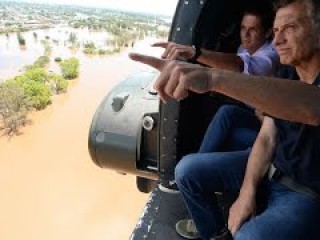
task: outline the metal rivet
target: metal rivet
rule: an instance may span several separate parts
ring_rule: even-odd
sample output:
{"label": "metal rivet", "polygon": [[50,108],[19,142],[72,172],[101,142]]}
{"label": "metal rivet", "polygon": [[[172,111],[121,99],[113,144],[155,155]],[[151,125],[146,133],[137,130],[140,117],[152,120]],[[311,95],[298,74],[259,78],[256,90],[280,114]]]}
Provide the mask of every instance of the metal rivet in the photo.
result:
{"label": "metal rivet", "polygon": [[203,5],[204,3],[204,1],[200,1],[200,4]]}
{"label": "metal rivet", "polygon": [[152,117],[148,116],[145,116],[142,121],[142,125],[145,130],[150,131],[154,128],[154,125],[155,123]]}
{"label": "metal rivet", "polygon": [[162,137],[163,140],[166,140],[166,137]]}
{"label": "metal rivet", "polygon": [[190,30],[191,31],[194,29],[191,27]]}
{"label": "metal rivet", "polygon": [[177,31],[180,31],[182,29],[178,28],[177,27]]}
{"label": "metal rivet", "polygon": [[187,4],[190,2],[186,1],[183,3]]}

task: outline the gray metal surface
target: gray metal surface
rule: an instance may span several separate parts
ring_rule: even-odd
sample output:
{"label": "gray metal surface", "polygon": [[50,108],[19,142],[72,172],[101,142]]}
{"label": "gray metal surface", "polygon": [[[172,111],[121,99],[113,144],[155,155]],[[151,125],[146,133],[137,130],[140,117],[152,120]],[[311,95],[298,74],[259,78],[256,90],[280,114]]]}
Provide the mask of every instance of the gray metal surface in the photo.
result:
{"label": "gray metal surface", "polygon": [[[158,125],[159,99],[157,95],[149,91],[153,84],[154,79],[158,73],[154,72],[141,72],[129,77],[116,86],[102,102],[98,108],[93,119],[89,134],[89,150],[93,161],[100,167],[112,169],[118,172],[129,173],[139,176],[151,179],[158,179],[158,164],[157,160],[158,142]],[[149,119],[153,119],[153,126],[148,129],[142,127],[143,119]]]}
{"label": "gray metal surface", "polygon": [[201,11],[207,0],[180,0],[177,6],[177,8],[172,25],[171,32],[169,39],[174,42],[181,44],[191,45],[194,37],[194,30]]}
{"label": "gray metal surface", "polygon": [[176,222],[182,219],[188,218],[188,214],[183,202],[182,198],[180,193],[176,194],[172,194],[161,192],[157,186],[152,193],[147,203],[140,219],[135,229],[130,238],[132,240],[141,240],[145,239],[152,240],[185,240],[177,234],[175,230],[175,226]]}

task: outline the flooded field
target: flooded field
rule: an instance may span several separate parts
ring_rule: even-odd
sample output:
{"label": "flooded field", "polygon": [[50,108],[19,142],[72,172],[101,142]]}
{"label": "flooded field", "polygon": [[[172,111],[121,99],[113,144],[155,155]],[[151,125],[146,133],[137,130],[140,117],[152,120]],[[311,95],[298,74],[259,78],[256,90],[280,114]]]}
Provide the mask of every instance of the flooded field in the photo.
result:
{"label": "flooded field", "polygon": [[[108,45],[107,40],[110,38],[107,32],[91,31],[87,29],[75,29],[73,28],[60,26],[60,27],[32,31],[21,33],[21,34],[26,41],[26,47],[20,47],[18,41],[16,33],[12,33],[7,36],[5,35],[0,35],[0,81],[15,76],[26,65],[32,64],[39,56],[43,55],[44,47],[40,40],[47,40],[53,49],[52,60],[56,57],[60,57],[64,58],[74,56],[81,58],[85,57],[81,50],[84,44],[94,42],[96,47],[108,49],[112,47]],[[74,34],[76,37],[76,44],[78,44],[80,48],[76,51],[69,50],[71,43],[69,40],[70,34]]]}
{"label": "flooded field", "polygon": [[[128,239],[133,229],[147,199],[149,195],[139,193],[135,186],[135,180],[133,176],[122,176],[108,170],[98,168],[91,160],[87,148],[88,133],[92,117],[99,103],[112,87],[129,74],[147,68],[128,59],[127,55],[129,51],[145,52],[158,54],[159,50],[147,46],[155,40],[149,40],[136,44],[134,49],[125,50],[118,55],[101,57],[96,56],[92,57],[86,56],[80,52],[74,53],[81,62],[79,79],[73,81],[66,94],[55,96],[52,105],[42,111],[36,112],[31,115],[32,124],[24,128],[22,135],[10,138],[0,137],[0,239],[5,240],[122,240]],[[27,41],[27,49],[19,49],[15,34],[9,36],[10,40],[5,36],[0,36],[0,78],[4,79],[16,75],[23,66],[31,63],[43,53],[43,47],[33,39],[33,35],[30,31],[24,35]],[[53,50],[53,56],[64,54],[63,57],[73,54],[62,43]],[[51,30],[40,30],[38,36],[45,35]],[[52,68],[58,67],[52,64]]]}

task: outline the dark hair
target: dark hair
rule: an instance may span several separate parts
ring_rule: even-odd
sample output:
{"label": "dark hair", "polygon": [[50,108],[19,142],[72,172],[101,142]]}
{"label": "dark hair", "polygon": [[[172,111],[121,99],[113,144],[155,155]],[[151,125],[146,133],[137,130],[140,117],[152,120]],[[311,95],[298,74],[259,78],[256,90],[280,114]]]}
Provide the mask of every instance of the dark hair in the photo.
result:
{"label": "dark hair", "polygon": [[274,8],[275,12],[276,11],[280,8],[286,7],[287,6],[291,4],[296,2],[305,3],[307,6],[309,14],[311,18],[318,33],[320,33],[320,1],[318,0],[279,0],[275,3]]}
{"label": "dark hair", "polygon": [[250,14],[248,15],[253,15],[259,17],[261,21],[262,26],[265,32],[269,30],[273,27],[273,23],[275,15],[275,14],[272,3],[270,0],[254,0],[252,1],[248,1],[244,8],[244,16]]}

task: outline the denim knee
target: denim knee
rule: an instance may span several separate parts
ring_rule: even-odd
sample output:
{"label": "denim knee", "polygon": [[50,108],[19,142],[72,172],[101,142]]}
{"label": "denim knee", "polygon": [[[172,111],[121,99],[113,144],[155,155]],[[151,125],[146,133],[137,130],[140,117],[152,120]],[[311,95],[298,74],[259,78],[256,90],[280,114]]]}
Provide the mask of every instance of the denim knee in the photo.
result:
{"label": "denim knee", "polygon": [[176,166],[175,171],[175,179],[178,186],[182,184],[183,181],[194,178],[192,175],[194,171],[193,171],[195,166],[199,164],[199,161],[195,158],[195,154],[191,154],[183,157]]}
{"label": "denim knee", "polygon": [[235,111],[238,111],[239,109],[243,110],[240,107],[232,105],[225,105],[221,106],[218,110],[216,114],[221,115],[228,115]]}
{"label": "denim knee", "polygon": [[[239,233],[238,231],[234,237],[234,240],[253,240],[251,234],[239,231]],[[256,240],[257,240],[259,239],[253,239]]]}
{"label": "denim knee", "polygon": [[[262,228],[258,227],[253,227],[256,225],[249,222],[246,223],[244,223],[244,225],[239,229],[234,238],[234,240],[261,240],[270,239],[267,237],[271,235],[269,234],[264,231],[263,230],[263,226]],[[269,238],[272,239],[274,238]]]}

